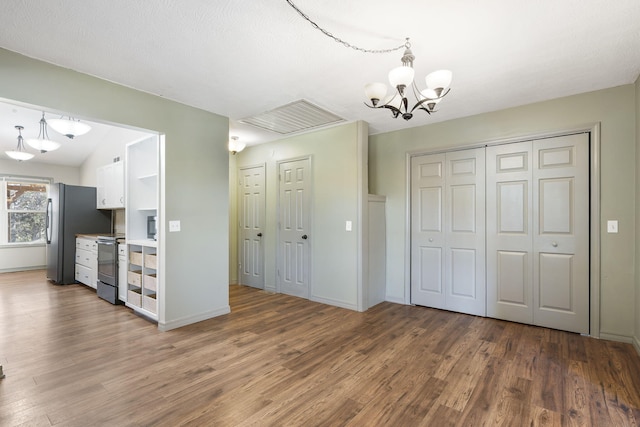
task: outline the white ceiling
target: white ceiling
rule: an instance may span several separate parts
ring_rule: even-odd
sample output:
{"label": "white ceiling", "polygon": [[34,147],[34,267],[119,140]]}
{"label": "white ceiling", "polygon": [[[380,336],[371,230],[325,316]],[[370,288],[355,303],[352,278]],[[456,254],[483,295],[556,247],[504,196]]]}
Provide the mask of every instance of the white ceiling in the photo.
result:
{"label": "white ceiling", "polygon": [[640,0],[457,0],[453,1],[419,0],[327,0],[323,1],[293,0],[296,5],[318,24],[349,43],[369,49],[383,49],[401,45],[406,37],[411,37],[418,86],[424,87],[423,75],[443,67],[453,71],[452,90],[434,116],[418,113],[410,122],[392,118],[388,111],[367,109],[364,105],[363,85],[373,81],[387,82],[387,71],[400,64],[401,53],[367,54],[339,45],[304,21],[284,0],[155,0],[3,0],[0,5],[0,47],[229,117],[231,133],[250,145],[282,137],[277,134],[258,130],[236,121],[303,98],[348,120],[367,120],[372,135],[634,82],[640,72]]}

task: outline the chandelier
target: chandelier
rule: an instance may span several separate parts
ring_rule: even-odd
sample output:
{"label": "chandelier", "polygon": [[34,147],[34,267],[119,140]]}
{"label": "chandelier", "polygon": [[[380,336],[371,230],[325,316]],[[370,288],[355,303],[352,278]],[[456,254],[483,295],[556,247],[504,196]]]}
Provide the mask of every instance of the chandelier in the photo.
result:
{"label": "chandelier", "polygon": [[60,143],[53,141],[49,138],[47,128],[47,122],[45,119],[45,114],[43,111],[41,120],[39,122],[40,128],[39,133],[37,138],[32,138],[27,140],[27,144],[43,153],[44,153],[58,149],[61,145]]}
{"label": "chandelier", "polygon": [[[387,98],[387,86],[383,83],[370,83],[365,86],[365,93],[371,104],[364,103],[370,108],[385,108],[391,110],[394,118],[401,117],[406,120],[411,120],[414,110],[421,110],[429,114],[433,113],[437,104],[449,93],[452,76],[451,70],[438,70],[427,75],[425,79],[427,88],[423,90],[419,89],[414,80],[415,74],[413,67],[414,55],[410,49],[411,45],[407,37],[404,54],[401,59],[403,65],[392,69],[389,73],[389,82],[396,92]],[[409,109],[408,93],[412,93],[415,99],[415,104]]]}
{"label": "chandelier", "polygon": [[[383,83],[370,83],[365,86],[365,93],[371,104],[364,103],[370,108],[385,108],[391,110],[393,118],[401,117],[406,120],[411,120],[414,110],[421,110],[429,114],[436,112],[435,107],[448,93],[452,78],[452,72],[448,70],[438,70],[426,75],[426,84],[427,88],[421,91],[415,83],[414,79],[415,75],[413,64],[415,57],[410,48],[409,37],[404,44],[390,49],[367,49],[350,44],[321,27],[302,11],[290,0],[285,0],[297,13],[314,27],[328,37],[348,48],[361,52],[374,54],[387,53],[405,49],[402,59],[402,66],[394,68],[389,74],[389,80],[392,87],[396,92],[387,98],[387,86]],[[411,91],[416,101],[410,109],[407,95]]]}
{"label": "chandelier", "polygon": [[80,136],[85,134],[91,130],[91,126],[85,123],[79,121],[68,115],[68,120],[63,117],[56,119],[50,119],[48,122],[49,126],[57,132],[64,135],[70,139],[72,139],[76,136]]}
{"label": "chandelier", "polygon": [[34,154],[27,152],[24,145],[24,140],[20,132],[25,128],[23,126],[17,125],[14,128],[18,130],[19,134],[17,138],[17,146],[15,150],[4,152],[11,158],[19,161],[28,160],[34,157]]}

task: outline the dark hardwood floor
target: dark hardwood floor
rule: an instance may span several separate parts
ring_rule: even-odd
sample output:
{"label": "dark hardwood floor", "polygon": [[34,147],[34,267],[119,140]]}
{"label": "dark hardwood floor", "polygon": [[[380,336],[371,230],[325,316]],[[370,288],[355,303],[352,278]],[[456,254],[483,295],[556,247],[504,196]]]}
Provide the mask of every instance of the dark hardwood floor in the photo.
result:
{"label": "dark hardwood floor", "polygon": [[558,331],[418,307],[382,303],[364,314],[240,286],[230,286],[232,314],[164,333],[123,306],[113,306],[97,298],[94,291],[81,285],[54,286],[47,282],[42,271],[0,274],[0,361],[7,378],[0,380],[0,426],[250,426],[470,426],[493,425],[522,426],[640,426],[640,357],[630,344],[598,340]]}

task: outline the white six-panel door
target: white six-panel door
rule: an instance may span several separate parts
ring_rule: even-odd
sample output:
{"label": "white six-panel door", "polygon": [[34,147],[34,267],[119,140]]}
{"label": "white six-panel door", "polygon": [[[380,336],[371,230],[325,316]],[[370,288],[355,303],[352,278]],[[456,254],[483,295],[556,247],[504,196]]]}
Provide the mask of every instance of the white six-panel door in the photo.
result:
{"label": "white six-panel door", "polygon": [[309,279],[310,255],[309,251],[310,239],[310,214],[311,168],[309,159],[295,160],[279,164],[279,251],[278,274],[279,291],[286,294],[306,298],[310,296]]}
{"label": "white six-panel door", "polygon": [[484,195],[485,153],[484,148],[433,155],[420,156],[412,158],[412,248],[411,301],[415,304],[479,315],[485,315],[485,214]]}
{"label": "white six-panel door", "polygon": [[413,157],[411,163],[411,303],[416,304],[588,334],[589,327],[589,134],[578,134],[489,147],[485,148]]}
{"label": "white six-panel door", "polygon": [[487,315],[497,318],[587,334],[589,330],[589,144],[587,133],[487,148]]}
{"label": "white six-panel door", "polygon": [[264,166],[240,169],[240,283],[262,289],[264,288],[264,250],[263,239],[265,215],[265,170]]}

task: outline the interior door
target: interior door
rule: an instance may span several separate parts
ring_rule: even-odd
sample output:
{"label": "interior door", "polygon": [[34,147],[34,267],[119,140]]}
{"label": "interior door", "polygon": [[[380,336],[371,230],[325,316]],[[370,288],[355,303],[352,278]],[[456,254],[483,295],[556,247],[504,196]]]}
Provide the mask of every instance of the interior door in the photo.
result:
{"label": "interior door", "polygon": [[487,316],[529,324],[533,324],[533,233],[532,148],[532,141],[494,146],[487,148],[487,279]]}
{"label": "interior door", "polygon": [[589,334],[589,134],[578,134],[487,148],[487,314],[492,317],[580,333]]}
{"label": "interior door", "polygon": [[411,161],[411,299],[412,304],[422,305],[442,309],[446,308],[445,292],[444,263],[445,238],[443,221],[445,216],[444,208],[446,203],[445,172],[445,154],[436,154],[414,157]]}
{"label": "interior door", "polygon": [[279,224],[278,277],[279,291],[286,294],[305,298],[309,298],[310,292],[310,240],[314,237],[310,235],[311,171],[310,158],[279,163]]}
{"label": "interior door", "polygon": [[412,226],[411,259],[411,302],[415,304],[479,315],[485,315],[485,212],[484,199],[485,159],[484,148],[412,157],[411,182],[412,205],[411,222]]}
{"label": "interior door", "polygon": [[260,166],[240,169],[240,219],[239,223],[240,231],[240,283],[254,287],[264,289],[264,246],[263,242],[265,215],[265,166]]}
{"label": "interior door", "polygon": [[533,242],[534,260],[533,278],[534,282],[534,324],[541,326],[588,334],[589,328],[589,134],[577,134],[535,141],[534,145],[533,202],[537,217],[534,223],[534,238]]}

